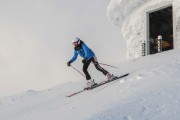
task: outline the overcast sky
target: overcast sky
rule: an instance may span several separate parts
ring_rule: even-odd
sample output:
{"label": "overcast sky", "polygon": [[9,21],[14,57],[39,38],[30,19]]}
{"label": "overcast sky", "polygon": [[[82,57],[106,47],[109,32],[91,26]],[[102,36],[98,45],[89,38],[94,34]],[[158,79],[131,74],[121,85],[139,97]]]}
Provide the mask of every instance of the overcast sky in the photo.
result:
{"label": "overcast sky", "polygon": [[[73,54],[73,46],[70,40],[77,36],[84,40],[89,47],[93,50],[98,58],[99,62],[107,63],[111,63],[125,60],[126,52],[126,45],[122,39],[120,29],[109,22],[106,16],[106,9],[111,0],[0,0],[0,97],[9,95],[31,89],[38,90],[46,89],[63,83],[65,82],[82,79],[82,77],[66,65],[66,64],[71,58]],[[80,70],[82,69],[82,65],[80,57],[73,65]]]}

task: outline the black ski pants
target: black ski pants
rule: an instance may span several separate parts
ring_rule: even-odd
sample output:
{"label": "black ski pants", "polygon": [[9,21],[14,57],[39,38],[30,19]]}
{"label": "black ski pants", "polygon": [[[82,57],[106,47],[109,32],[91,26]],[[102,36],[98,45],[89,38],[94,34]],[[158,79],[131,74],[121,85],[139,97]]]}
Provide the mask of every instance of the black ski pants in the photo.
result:
{"label": "black ski pants", "polygon": [[96,69],[99,71],[100,71],[105,75],[109,72],[107,71],[100,66],[97,60],[96,56],[95,56],[93,57],[89,60],[83,64],[83,71],[86,76],[86,80],[90,80],[91,78],[90,74],[88,72],[88,70],[87,70],[91,62],[93,62],[93,64],[94,64]]}

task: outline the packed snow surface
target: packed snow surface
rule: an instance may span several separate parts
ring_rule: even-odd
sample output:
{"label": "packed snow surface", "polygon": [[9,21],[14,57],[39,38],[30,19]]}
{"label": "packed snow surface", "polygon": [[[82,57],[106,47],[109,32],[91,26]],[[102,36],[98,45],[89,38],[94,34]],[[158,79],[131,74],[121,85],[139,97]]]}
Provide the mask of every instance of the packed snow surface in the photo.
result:
{"label": "packed snow surface", "polygon": [[[30,90],[20,94],[3,98],[0,99],[0,120],[180,120],[179,112],[180,114],[180,93],[179,95],[180,87],[180,50],[172,51],[164,52],[160,54],[156,54],[151,56],[147,56],[139,59],[128,61],[124,63],[116,63],[112,64],[120,68],[119,69],[115,69],[107,67],[107,69],[116,75],[120,75],[128,72],[131,74],[125,78],[110,83],[92,90],[84,92],[72,97],[66,97],[64,96],[74,92],[82,89],[85,84],[85,80],[80,80],[77,82],[71,82],[46,90],[42,91],[38,91]],[[94,70],[92,75],[96,76],[96,82],[102,81],[103,75],[99,74]]]}

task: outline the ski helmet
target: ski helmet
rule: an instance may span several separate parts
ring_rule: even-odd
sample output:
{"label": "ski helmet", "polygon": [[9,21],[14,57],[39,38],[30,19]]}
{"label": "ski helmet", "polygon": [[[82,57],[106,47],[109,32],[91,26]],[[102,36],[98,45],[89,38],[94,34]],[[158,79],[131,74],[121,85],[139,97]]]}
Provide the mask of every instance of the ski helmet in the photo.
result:
{"label": "ski helmet", "polygon": [[72,39],[72,43],[77,42],[79,43],[80,39],[81,38],[75,37],[76,38]]}

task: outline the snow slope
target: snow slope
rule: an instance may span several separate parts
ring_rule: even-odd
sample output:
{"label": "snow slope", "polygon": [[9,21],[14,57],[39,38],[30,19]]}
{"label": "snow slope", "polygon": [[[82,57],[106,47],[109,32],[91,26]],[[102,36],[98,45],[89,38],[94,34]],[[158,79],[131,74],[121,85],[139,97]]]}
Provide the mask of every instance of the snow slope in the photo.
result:
{"label": "snow slope", "polygon": [[[172,51],[164,52],[160,54],[156,54],[151,56],[148,56],[134,60],[128,61],[124,63],[119,63],[113,64],[119,67],[119,69],[107,69],[116,75],[119,75],[127,72],[131,72],[129,76],[123,79],[105,85],[93,90],[84,92],[78,95],[74,96],[70,98],[64,96],[76,90],[81,90],[85,83],[84,80],[80,80],[77,82],[70,82],[47,90],[41,91],[36,91],[30,90],[24,93],[16,95],[3,98],[0,99],[0,120],[180,120],[179,112],[180,114],[180,93],[179,95],[180,87],[180,50],[174,50]],[[100,81],[102,75],[95,72],[93,73],[100,77],[95,81]]]}

